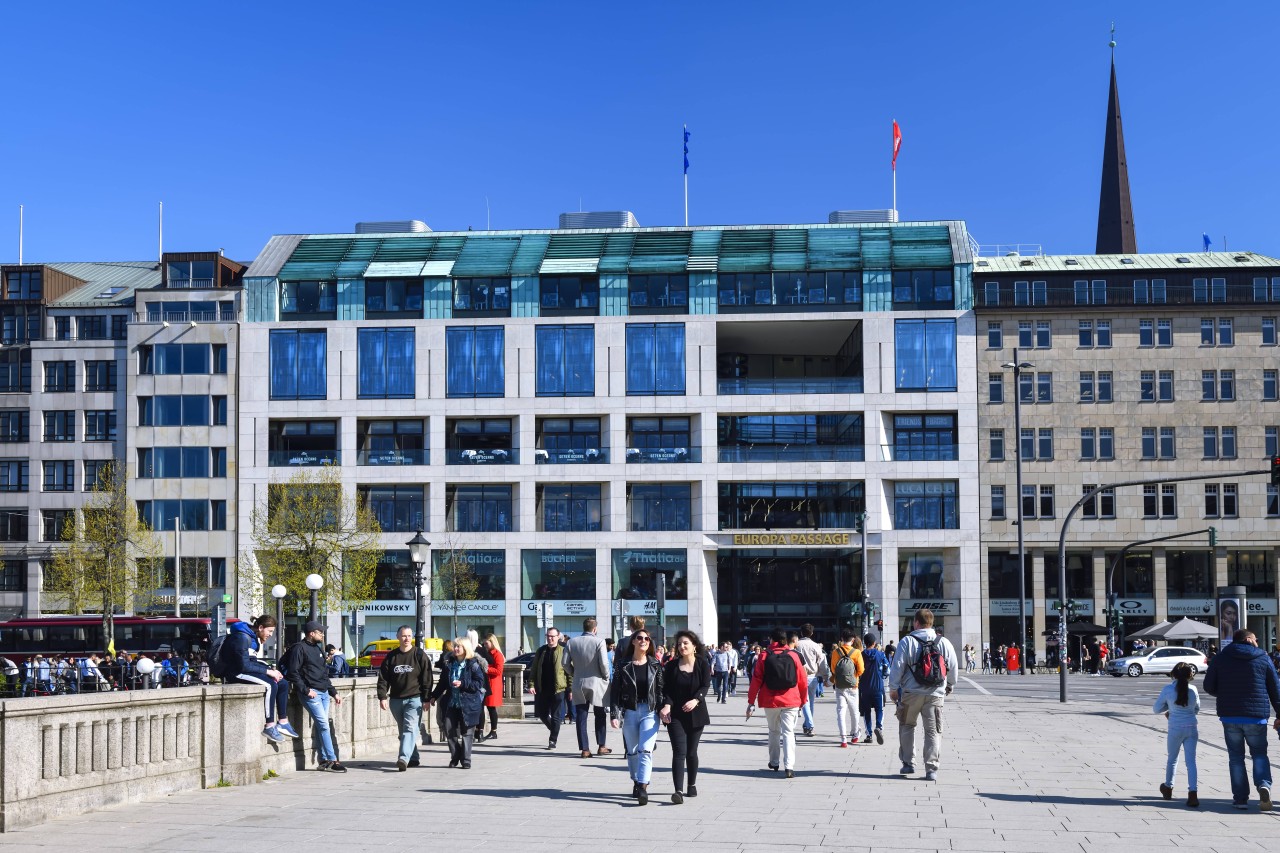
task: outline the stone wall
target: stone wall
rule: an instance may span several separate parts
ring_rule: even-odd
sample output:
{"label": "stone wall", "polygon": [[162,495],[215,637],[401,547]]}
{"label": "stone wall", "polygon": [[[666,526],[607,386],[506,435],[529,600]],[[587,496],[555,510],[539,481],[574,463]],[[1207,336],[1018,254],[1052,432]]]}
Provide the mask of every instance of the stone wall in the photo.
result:
{"label": "stone wall", "polygon": [[[281,774],[316,766],[317,756],[308,714],[291,696],[290,719],[303,737],[274,746],[261,735],[264,712],[263,689],[251,686],[231,685],[3,700],[0,704],[0,831],[37,824],[64,815],[188,789],[210,787],[222,780],[237,786],[258,782],[269,769]],[[330,707],[341,759],[345,760],[394,754],[398,734],[393,717],[378,708],[375,678],[343,679],[334,683],[344,703]]]}

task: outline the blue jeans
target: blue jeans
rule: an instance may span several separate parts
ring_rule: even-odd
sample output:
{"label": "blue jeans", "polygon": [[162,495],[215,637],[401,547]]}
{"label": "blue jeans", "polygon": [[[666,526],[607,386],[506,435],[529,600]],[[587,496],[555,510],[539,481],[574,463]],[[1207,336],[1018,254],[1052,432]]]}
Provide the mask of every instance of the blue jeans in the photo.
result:
{"label": "blue jeans", "polygon": [[418,695],[406,698],[390,697],[390,709],[399,726],[400,747],[398,758],[407,762],[419,760],[417,740],[422,710],[422,700]]}
{"label": "blue jeans", "polygon": [[1247,803],[1249,796],[1249,784],[1244,762],[1246,742],[1252,758],[1254,785],[1259,788],[1271,789],[1271,772],[1266,750],[1267,724],[1252,724],[1230,723],[1223,721],[1223,727],[1227,750],[1233,801],[1237,803]]}
{"label": "blue jeans", "polygon": [[[874,691],[868,688],[859,690],[859,706],[866,728],[866,736],[870,737],[872,730],[881,730],[883,721],[884,699],[883,690]],[[873,713],[874,715],[874,729],[872,725]]]}
{"label": "blue jeans", "polygon": [[648,785],[651,776],[652,762],[652,751],[655,745],[659,730],[659,720],[656,712],[650,709],[648,703],[639,703],[635,710],[624,710],[622,727],[627,750],[628,765],[632,781]]}
{"label": "blue jeans", "polygon": [[728,672],[714,672],[712,675],[713,687],[717,700],[722,702],[726,700],[728,687]]}
{"label": "blue jeans", "polygon": [[1173,787],[1180,751],[1185,755],[1189,791],[1197,791],[1197,770],[1196,755],[1198,740],[1198,727],[1194,725],[1169,726],[1167,737],[1167,761],[1165,779],[1165,786]]}
{"label": "blue jeans", "polygon": [[336,759],[329,726],[329,707],[331,698],[327,693],[318,691],[314,698],[304,698],[304,706],[312,718],[315,729],[319,736],[320,744],[320,760],[326,762],[332,762]]}
{"label": "blue jeans", "polygon": [[808,700],[802,703],[801,708],[803,720],[802,727],[807,732],[814,728],[814,706],[819,690],[820,685],[815,675],[808,678]]}

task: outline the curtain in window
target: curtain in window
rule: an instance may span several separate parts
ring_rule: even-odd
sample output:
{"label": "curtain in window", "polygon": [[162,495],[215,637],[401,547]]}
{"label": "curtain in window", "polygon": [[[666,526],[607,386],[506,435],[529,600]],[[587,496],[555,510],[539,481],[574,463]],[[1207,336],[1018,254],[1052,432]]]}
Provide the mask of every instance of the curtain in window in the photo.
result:
{"label": "curtain in window", "polygon": [[386,354],[387,332],[383,329],[361,329],[358,333],[358,396],[363,397],[386,397],[388,376]]}
{"label": "curtain in window", "polygon": [[628,324],[626,331],[626,360],[627,394],[632,395],[655,394],[655,329],[653,325]]}
{"label": "curtain in window", "polygon": [[504,384],[504,336],[503,329],[499,327],[480,327],[475,330],[476,339],[475,348],[476,358],[475,375],[476,397],[503,397],[505,392]]}
{"label": "curtain in window", "polygon": [[932,390],[957,390],[956,333],[955,320],[930,320],[925,323],[925,362],[927,387]]}
{"label": "curtain in window", "polygon": [[327,368],[326,359],[327,339],[325,331],[307,331],[298,333],[297,355],[297,397],[304,399],[327,399]]}
{"label": "curtain in window", "polygon": [[271,331],[269,341],[270,379],[270,397],[276,399],[285,399],[296,398],[297,394],[296,369],[297,361],[297,334],[291,331]]}
{"label": "curtain in window", "polygon": [[685,327],[680,324],[660,324],[655,329],[656,385],[656,394],[684,395],[685,391]]}
{"label": "curtain in window", "polygon": [[538,326],[536,334],[536,391],[537,395],[559,396],[565,394],[565,345],[566,329],[560,326]]}
{"label": "curtain in window", "polygon": [[447,375],[447,397],[474,397],[476,388],[475,361],[475,330],[471,328],[451,328],[447,330],[446,343]]}
{"label": "curtain in window", "polygon": [[897,371],[896,390],[918,390],[926,388],[925,347],[924,320],[900,320],[895,322],[895,359]]}
{"label": "curtain in window", "polygon": [[413,329],[388,329],[386,347],[387,355],[387,396],[395,398],[411,398],[415,396],[415,335]]}

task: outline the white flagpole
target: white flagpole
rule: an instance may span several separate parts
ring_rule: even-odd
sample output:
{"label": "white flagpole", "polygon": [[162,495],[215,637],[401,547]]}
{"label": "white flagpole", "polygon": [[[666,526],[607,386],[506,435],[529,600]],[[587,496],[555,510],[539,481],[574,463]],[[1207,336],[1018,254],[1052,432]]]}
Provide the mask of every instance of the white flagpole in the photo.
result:
{"label": "white flagpole", "polygon": [[896,187],[896,165],[892,168],[893,186],[893,202],[894,220],[897,221]]}
{"label": "white flagpole", "polygon": [[23,265],[23,249],[24,227],[24,205],[20,204],[19,207],[19,265]]}
{"label": "white flagpole", "polygon": [[181,605],[180,601],[181,591],[181,553],[180,536],[182,523],[180,516],[175,525],[175,576],[174,581],[175,617],[181,617]]}
{"label": "white flagpole", "polygon": [[684,225],[687,227],[689,223],[688,212],[688,182],[687,171],[684,175]]}

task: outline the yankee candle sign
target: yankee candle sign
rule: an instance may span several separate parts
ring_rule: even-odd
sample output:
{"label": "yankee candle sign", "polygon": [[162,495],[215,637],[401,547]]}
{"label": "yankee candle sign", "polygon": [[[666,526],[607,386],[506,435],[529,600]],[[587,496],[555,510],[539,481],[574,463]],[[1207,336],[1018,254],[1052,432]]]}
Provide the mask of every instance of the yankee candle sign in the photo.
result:
{"label": "yankee candle sign", "polygon": [[850,533],[777,533],[755,534],[733,534],[733,545],[842,545],[846,546],[850,544]]}

